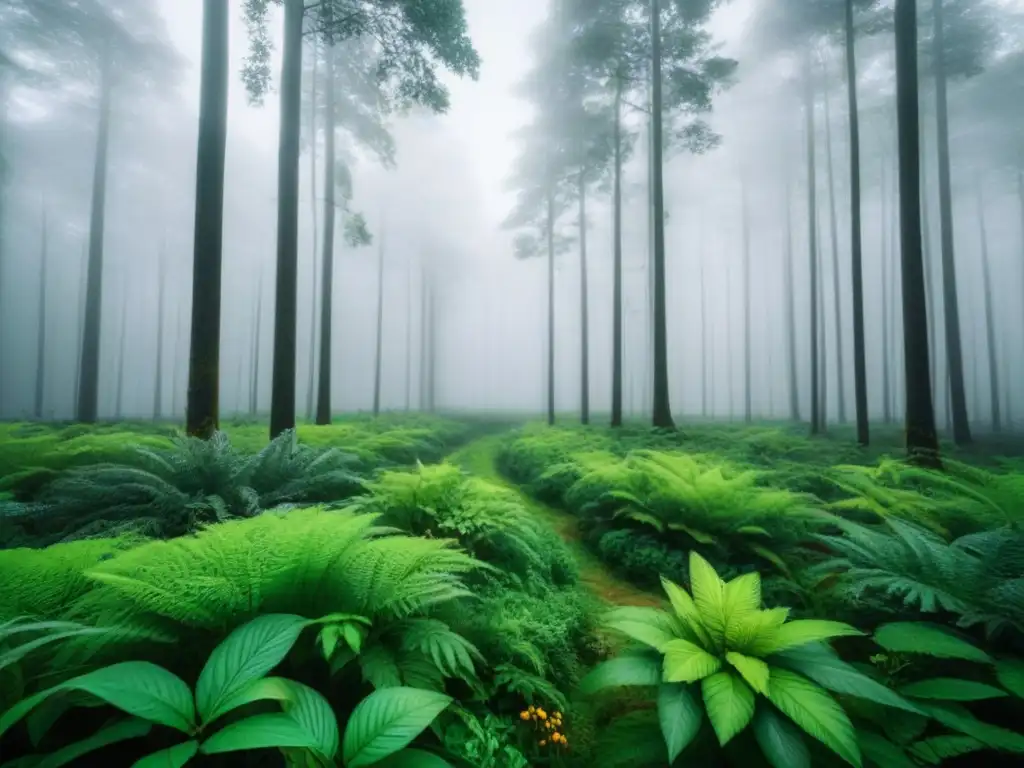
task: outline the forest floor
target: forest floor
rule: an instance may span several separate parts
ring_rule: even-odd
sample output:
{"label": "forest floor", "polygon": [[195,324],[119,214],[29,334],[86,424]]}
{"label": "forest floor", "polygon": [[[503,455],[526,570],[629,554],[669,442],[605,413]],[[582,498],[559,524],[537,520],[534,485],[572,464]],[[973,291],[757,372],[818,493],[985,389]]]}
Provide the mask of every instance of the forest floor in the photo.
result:
{"label": "forest floor", "polygon": [[449,461],[458,465],[471,474],[511,490],[517,494],[526,512],[537,517],[542,523],[550,527],[568,544],[579,569],[581,583],[596,596],[612,605],[635,606],[662,606],[664,602],[659,596],[644,591],[615,576],[581,541],[577,520],[573,515],[537,501],[501,475],[496,466],[496,458],[504,436],[491,434],[474,440],[464,445],[449,456]]}

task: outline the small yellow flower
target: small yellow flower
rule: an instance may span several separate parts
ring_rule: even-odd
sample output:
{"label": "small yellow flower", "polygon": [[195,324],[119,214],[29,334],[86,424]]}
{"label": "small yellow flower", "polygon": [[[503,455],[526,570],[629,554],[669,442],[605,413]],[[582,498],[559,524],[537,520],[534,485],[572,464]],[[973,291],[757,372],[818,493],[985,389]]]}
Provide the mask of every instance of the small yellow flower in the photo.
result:
{"label": "small yellow flower", "polygon": [[538,742],[538,743],[540,747],[546,746],[547,742],[547,740],[543,739]]}
{"label": "small yellow flower", "polygon": [[547,717],[547,715],[543,709],[538,709],[537,711],[537,715],[541,720],[545,720]]}
{"label": "small yellow flower", "polygon": [[530,713],[527,711],[522,711],[520,714],[521,719],[527,722],[530,718]]}
{"label": "small yellow flower", "polygon": [[562,713],[561,712],[556,710],[555,712],[554,710],[553,716],[557,719],[561,719],[562,715]]}
{"label": "small yellow flower", "polygon": [[536,712],[536,708],[532,705],[530,705],[527,711],[531,714],[535,713]]}
{"label": "small yellow flower", "polygon": [[560,741],[562,737],[563,736],[557,731],[553,733],[551,737],[552,741],[556,743]]}

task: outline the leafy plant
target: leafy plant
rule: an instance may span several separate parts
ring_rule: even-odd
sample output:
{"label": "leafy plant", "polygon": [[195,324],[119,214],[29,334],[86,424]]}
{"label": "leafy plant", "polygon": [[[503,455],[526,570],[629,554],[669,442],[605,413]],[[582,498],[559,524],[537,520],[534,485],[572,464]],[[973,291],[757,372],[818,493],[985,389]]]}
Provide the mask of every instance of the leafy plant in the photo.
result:
{"label": "leafy plant", "polygon": [[690,552],[691,594],[667,579],[662,584],[673,608],[669,611],[646,608],[618,608],[609,615],[606,625],[632,639],[640,646],[596,667],[583,682],[584,690],[592,691],[611,686],[633,685],[658,687],[657,709],[670,764],[697,738],[706,714],[721,747],[750,726],[766,759],[776,768],[810,766],[810,757],[800,731],[811,736],[852,766],[863,764],[855,728],[844,710],[827,691],[868,698],[889,706],[917,711],[899,695],[838,659],[822,641],[830,638],[863,634],[847,624],[821,620],[788,621],[787,608],[761,609],[760,575],[751,572],[725,583],[698,553]]}

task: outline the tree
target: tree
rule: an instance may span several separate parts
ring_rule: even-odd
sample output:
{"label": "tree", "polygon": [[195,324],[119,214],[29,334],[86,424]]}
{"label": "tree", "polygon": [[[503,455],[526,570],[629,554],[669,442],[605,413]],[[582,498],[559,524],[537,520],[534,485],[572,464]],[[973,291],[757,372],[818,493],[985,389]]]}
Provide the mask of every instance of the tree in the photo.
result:
{"label": "tree", "polygon": [[37,325],[37,350],[34,405],[33,413],[35,418],[40,421],[43,417],[44,410],[46,370],[47,292],[48,270],[47,215],[44,208],[41,225],[40,264]]}
{"label": "tree", "polygon": [[920,130],[919,123],[917,21],[916,0],[896,0],[895,17],[899,168],[900,229],[901,239],[904,338],[904,356],[906,377],[906,437],[908,456],[914,461],[925,464],[939,464],[938,447],[930,385],[927,313],[925,299],[921,220]]}
{"label": "tree", "polygon": [[[298,196],[301,108],[302,46],[305,16],[309,12],[311,33],[337,44],[360,36],[375,41],[373,51],[379,80],[403,98],[443,113],[450,99],[446,87],[436,78],[439,64],[460,76],[478,76],[479,58],[468,37],[462,0],[320,0],[306,7],[305,0],[277,0],[285,5],[279,146],[277,276],[275,300],[274,353],[270,432],[272,438],[295,425],[297,277]],[[270,40],[266,25],[269,0],[246,0],[251,45],[244,76],[251,97],[258,101],[269,89]]]}
{"label": "tree", "polygon": [[219,428],[220,326],[221,300],[224,179],[227,126],[229,13],[227,0],[204,0],[204,11],[199,126],[197,157],[191,332],[186,413],[186,430],[189,435],[209,439]]}

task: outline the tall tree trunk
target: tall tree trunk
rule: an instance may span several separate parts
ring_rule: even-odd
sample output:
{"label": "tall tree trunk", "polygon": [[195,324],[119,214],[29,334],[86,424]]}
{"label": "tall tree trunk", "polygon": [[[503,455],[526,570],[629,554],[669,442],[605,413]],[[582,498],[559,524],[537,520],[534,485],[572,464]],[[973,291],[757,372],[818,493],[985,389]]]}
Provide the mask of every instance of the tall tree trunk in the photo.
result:
{"label": "tall tree trunk", "polygon": [[384,263],[385,241],[383,232],[379,241],[378,256],[376,321],[375,346],[375,371],[373,401],[373,416],[379,415],[381,406],[382,362],[383,341],[382,336],[383,332],[384,272]]}
{"label": "tall tree trunk", "polygon": [[405,318],[406,324],[405,350],[406,354],[405,369],[405,411],[409,412],[411,408],[412,372],[412,317],[413,295],[413,274],[411,261],[407,267],[406,306]]}
{"label": "tall tree trunk", "polygon": [[822,416],[820,410],[819,371],[819,328],[817,299],[818,267],[817,199],[815,129],[815,100],[811,64],[811,54],[808,48],[805,64],[805,98],[808,186],[808,215],[809,237],[808,241],[810,314],[810,401],[811,415],[810,434],[818,434],[822,427]]}
{"label": "tall tree trunk", "polygon": [[125,290],[121,300],[121,306],[119,326],[119,344],[114,416],[116,421],[121,421],[123,416],[124,375],[126,352],[127,325],[128,283],[126,279],[124,285]]}
{"label": "tall tree trunk", "polygon": [[900,314],[901,286],[901,258],[899,204],[899,167],[897,154],[893,177],[894,186],[892,192],[894,203],[890,229],[891,235],[891,248],[890,273],[887,279],[890,286],[889,295],[890,338],[886,345],[893,355],[891,367],[892,373],[892,402],[891,407],[894,418],[898,420],[903,412],[900,405],[901,318]]}
{"label": "tall tree trunk", "polygon": [[819,258],[816,289],[817,293],[818,320],[820,331],[818,335],[819,342],[818,361],[820,368],[820,402],[821,426],[822,432],[827,432],[828,426],[828,405],[829,383],[827,359],[827,347],[824,260],[825,249],[822,242],[824,235],[824,228],[819,218],[818,225],[818,234],[817,251]]}
{"label": "tall tree trunk", "polygon": [[827,87],[824,92],[827,169],[829,188],[829,203],[832,264],[833,309],[835,326],[835,342],[837,413],[839,424],[845,424],[847,420],[845,386],[842,295],[840,283],[838,223],[831,118],[830,95]]}
{"label": "tall tree trunk", "polygon": [[315,423],[319,425],[329,425],[332,419],[331,400],[332,374],[333,296],[333,277],[336,215],[336,100],[335,61],[336,51],[333,45],[329,45],[326,50],[325,65],[325,100],[324,127],[325,133],[324,182],[324,211],[320,290],[320,318],[318,376]]}
{"label": "tall tree trunk", "polygon": [[47,232],[47,216],[44,208],[42,219],[41,236],[39,287],[38,300],[37,331],[37,346],[34,409],[34,415],[37,420],[42,420],[43,416],[45,395],[47,328],[47,287],[48,273],[47,269],[48,255]]}
{"label": "tall tree trunk", "polygon": [[993,432],[1002,432],[1002,422],[998,357],[993,303],[994,299],[984,197],[982,182],[980,177],[977,183],[978,209],[978,216],[980,235],[981,261],[983,275],[984,307],[988,361],[989,385],[991,405],[991,423]]}
{"label": "tall tree trunk", "polygon": [[793,266],[795,256],[792,203],[792,193],[789,179],[787,176],[786,191],[786,250],[784,254],[784,274],[787,341],[789,410],[790,419],[795,422],[800,420],[799,381],[797,359],[797,343],[795,311],[795,284]]}
{"label": "tall tree trunk", "polygon": [[751,311],[751,242],[750,219],[746,182],[744,178],[741,182],[742,188],[741,192],[743,217],[742,229],[743,233],[743,299],[744,321],[744,418],[747,423],[752,422],[752,334]]}
{"label": "tall tree trunk", "polygon": [[700,273],[701,305],[701,375],[702,379],[701,394],[701,412],[702,418],[707,418],[708,414],[708,330],[706,306],[707,300],[705,273],[705,266],[702,252],[701,256]]}
{"label": "tall tree trunk", "polygon": [[163,415],[163,379],[164,375],[163,364],[164,335],[166,280],[166,242],[162,237],[158,258],[158,273],[157,277],[158,287],[156,346],[156,359],[153,406],[153,420],[158,421]]}
{"label": "tall tree trunk", "polygon": [[555,422],[555,302],[554,283],[554,239],[555,211],[553,190],[549,189],[547,195],[547,248],[548,254],[547,275],[548,309],[547,380],[547,423],[552,426]]}
{"label": "tall tree trunk", "polygon": [[255,333],[253,359],[252,392],[252,414],[257,414],[259,410],[259,399],[261,375],[261,367],[263,300],[264,271],[261,265],[258,283],[255,316]]}
{"label": "tall tree trunk", "polygon": [[943,0],[933,0],[934,29],[933,34],[933,57],[936,88],[936,112],[938,140],[938,156],[943,287],[943,299],[947,353],[946,357],[949,373],[953,420],[953,437],[956,444],[962,446],[971,442],[971,434],[967,411],[964,383],[964,374],[954,244],[953,200],[952,196],[947,81],[945,58],[945,34],[943,12]]}
{"label": "tall tree trunk", "polygon": [[301,120],[302,39],[304,7],[303,0],[285,0],[278,171],[277,273],[276,278],[270,435],[272,439],[295,426],[296,384],[298,198]]}
{"label": "tall tree trunk", "polygon": [[855,401],[858,443],[866,447],[870,441],[869,424],[864,307],[862,209],[860,128],[857,80],[856,43],[853,6],[855,0],[845,0],[845,45],[850,141],[851,237],[851,251]]}
{"label": "tall tree trunk", "polygon": [[905,373],[905,415],[907,450],[910,460],[931,465],[939,465],[938,445],[929,378],[929,360],[927,314],[924,295],[924,271],[922,251],[920,173],[917,18],[916,0],[896,0],[895,23],[896,30],[898,137],[900,167],[899,180],[904,349]]}
{"label": "tall tree trunk", "polygon": [[227,122],[229,9],[227,0],[204,0],[203,52],[196,185],[191,329],[186,414],[186,430],[189,435],[208,440],[219,428],[220,341],[224,179]]}
{"label": "tall tree trunk", "polygon": [[590,423],[589,384],[589,327],[588,304],[588,287],[586,233],[586,188],[584,172],[581,168],[579,176],[579,226],[580,248],[581,336],[581,423],[585,425]]}
{"label": "tall tree trunk", "polygon": [[[932,280],[935,272],[933,264],[933,250],[931,244],[930,208],[927,191],[928,185],[927,163],[922,163],[922,245],[925,268],[925,284],[929,323],[930,379],[933,399],[933,403],[937,401],[938,380],[937,373],[938,350],[936,344],[938,308],[938,295]],[[927,157],[927,131],[922,131],[922,154]]]}
{"label": "tall tree trunk", "polygon": [[652,139],[654,239],[653,266],[654,298],[653,323],[653,406],[652,423],[654,427],[674,428],[670,402],[668,367],[664,201],[663,164],[661,25],[660,12],[661,0],[651,0],[652,68]]}
{"label": "tall tree trunk", "polygon": [[881,172],[881,218],[879,230],[881,234],[881,263],[880,267],[881,289],[881,330],[883,422],[888,425],[892,420],[891,404],[890,341],[889,292],[893,289],[887,276],[889,269],[889,239],[887,224],[889,212],[888,205],[889,184],[885,161],[883,160]]}
{"label": "tall tree trunk", "polygon": [[315,407],[314,392],[314,383],[316,378],[317,316],[317,266],[318,245],[317,186],[316,182],[317,166],[317,80],[319,56],[315,37],[312,44],[311,104],[309,113],[310,123],[310,148],[311,152],[310,165],[311,211],[313,245],[311,263],[310,337],[307,394],[307,420],[313,420]]}
{"label": "tall tree trunk", "polygon": [[621,120],[623,83],[621,73],[616,78],[613,145],[614,159],[613,201],[613,330],[611,426],[618,427],[622,425],[623,407],[623,316],[622,233],[622,149]]}
{"label": "tall tree trunk", "polygon": [[92,188],[85,318],[81,355],[81,372],[77,400],[76,419],[84,423],[95,423],[98,415],[99,369],[103,285],[103,259],[106,193],[112,94],[112,63],[108,52],[104,57],[101,65],[99,117]]}

